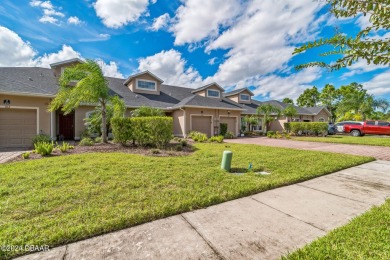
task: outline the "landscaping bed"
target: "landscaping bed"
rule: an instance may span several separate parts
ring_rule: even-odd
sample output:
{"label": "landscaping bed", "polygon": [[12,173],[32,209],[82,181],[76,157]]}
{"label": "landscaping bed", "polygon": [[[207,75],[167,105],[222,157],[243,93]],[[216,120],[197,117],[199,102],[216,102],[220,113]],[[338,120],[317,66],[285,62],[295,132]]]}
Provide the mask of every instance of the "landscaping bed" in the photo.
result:
{"label": "landscaping bed", "polygon": [[329,143],[351,144],[358,145],[384,146],[390,147],[390,137],[386,136],[379,137],[375,136],[369,136],[357,137],[342,135],[333,135],[335,136],[319,137],[293,137],[293,140],[300,141],[318,142]]}
{"label": "landscaping bed", "polygon": [[324,237],[318,239],[293,253],[286,256],[282,259],[370,259],[390,259],[390,198],[382,206],[373,208],[364,214],[355,218],[348,224],[332,231]]}
{"label": "landscaping bed", "polygon": [[122,145],[111,142],[105,143],[96,143],[89,146],[81,146],[76,143],[73,149],[69,149],[65,152],[62,152],[58,149],[54,149],[51,155],[45,156],[32,152],[29,155],[28,159],[25,159],[21,156],[15,158],[9,161],[10,162],[24,161],[29,160],[40,159],[50,157],[66,156],[67,155],[89,153],[105,153],[120,152],[125,153],[145,155],[152,156],[184,156],[189,154],[193,152],[192,141],[190,140],[186,140],[186,145],[184,145],[180,142],[173,141],[167,145],[166,149],[159,149],[144,147],[128,145]]}
{"label": "landscaping bed", "polygon": [[[63,156],[54,156],[36,160],[28,160],[0,165],[0,245],[47,245],[53,247],[177,214],[205,207],[278,187],[303,181],[374,160],[370,157],[366,157],[260,146],[255,145],[198,143],[194,145],[194,152],[188,156],[148,156],[117,151],[113,152],[88,152]],[[254,171],[240,175],[227,173],[220,169],[221,157],[224,150],[233,151],[233,161],[232,168],[243,173],[251,162]],[[0,251],[0,259],[6,259],[27,253],[23,251]],[[253,174],[260,169],[272,173],[268,175]]]}

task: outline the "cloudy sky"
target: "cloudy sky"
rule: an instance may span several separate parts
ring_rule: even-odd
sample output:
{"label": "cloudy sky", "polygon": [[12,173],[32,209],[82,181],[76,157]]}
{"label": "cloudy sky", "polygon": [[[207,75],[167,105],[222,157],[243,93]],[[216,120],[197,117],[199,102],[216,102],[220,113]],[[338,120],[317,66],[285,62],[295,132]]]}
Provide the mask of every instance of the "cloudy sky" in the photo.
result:
{"label": "cloudy sky", "polygon": [[[349,68],[334,72],[316,68],[307,69],[298,72],[294,70],[294,66],[305,62],[323,59],[317,55],[326,49],[309,51],[301,55],[293,56],[294,47],[319,37],[330,37],[337,30],[354,34],[369,23],[367,17],[358,17],[340,21],[333,18],[322,1],[304,0],[255,0],[251,1],[235,0],[86,0],[72,1],[2,0],[0,7],[0,66],[32,66],[49,67],[50,63],[76,57],[98,59],[106,75],[114,77],[126,77],[139,71],[149,70],[170,84],[195,88],[214,81],[228,90],[243,87],[249,87],[259,100],[289,97],[295,98],[306,88],[314,85],[321,89],[325,84],[330,83],[339,86],[353,82],[361,83],[373,94],[390,98],[390,70],[388,66],[369,66],[363,61],[359,61]],[[331,61],[328,57],[324,61]]]}

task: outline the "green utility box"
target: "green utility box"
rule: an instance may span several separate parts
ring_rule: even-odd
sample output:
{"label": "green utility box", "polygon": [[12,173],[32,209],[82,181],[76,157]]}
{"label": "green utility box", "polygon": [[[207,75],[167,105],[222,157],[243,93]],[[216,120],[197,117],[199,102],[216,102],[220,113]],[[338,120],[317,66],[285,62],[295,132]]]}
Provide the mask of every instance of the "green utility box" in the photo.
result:
{"label": "green utility box", "polygon": [[231,167],[232,157],[233,153],[230,151],[224,151],[223,154],[221,166],[221,169],[228,171],[230,171]]}

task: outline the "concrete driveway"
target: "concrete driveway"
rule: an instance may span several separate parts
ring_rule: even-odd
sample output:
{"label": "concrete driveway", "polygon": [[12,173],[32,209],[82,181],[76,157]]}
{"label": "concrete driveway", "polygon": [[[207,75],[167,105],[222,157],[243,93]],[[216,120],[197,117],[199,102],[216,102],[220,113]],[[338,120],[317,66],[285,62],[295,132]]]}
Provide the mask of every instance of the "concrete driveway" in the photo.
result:
{"label": "concrete driveway", "polygon": [[386,197],[390,197],[390,161],[375,161],[297,184],[276,189],[202,209],[159,220],[52,249],[48,251],[25,256],[18,259],[82,259],[86,260],[93,259],[233,259],[276,259],[303,246],[333,229],[346,224],[354,217],[363,213],[373,206],[384,203]]}
{"label": "concrete driveway", "polygon": [[342,153],[354,155],[372,156],[379,160],[386,160],[390,161],[390,147],[377,146],[359,145],[339,144],[327,143],[315,142],[297,141],[280,139],[276,139],[264,137],[256,137],[252,138],[242,137],[243,138],[231,139],[225,139],[224,142],[230,143],[251,144],[255,144],[265,146],[279,147],[299,149],[306,150],[312,150],[329,152]]}
{"label": "concrete driveway", "polygon": [[19,156],[24,152],[27,150],[22,148],[20,149],[1,149],[0,152],[0,164],[3,163],[7,162]]}

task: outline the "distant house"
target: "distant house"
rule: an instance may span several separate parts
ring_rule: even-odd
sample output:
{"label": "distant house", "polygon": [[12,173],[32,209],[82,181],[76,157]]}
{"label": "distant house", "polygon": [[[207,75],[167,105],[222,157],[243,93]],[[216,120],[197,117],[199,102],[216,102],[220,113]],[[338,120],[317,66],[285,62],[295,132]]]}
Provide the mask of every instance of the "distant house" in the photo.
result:
{"label": "distant house", "polygon": [[[232,131],[237,136],[240,132],[242,117],[246,115],[256,114],[256,109],[262,102],[251,99],[253,94],[248,88],[225,93],[223,88],[216,83],[212,83],[195,89],[163,84],[163,80],[149,71],[145,71],[131,76],[126,79],[106,77],[112,95],[117,95],[123,99],[126,105],[128,116],[132,110],[142,106],[150,106],[164,110],[167,116],[172,116],[174,124],[173,131],[174,136],[185,136],[191,131],[199,131],[205,133],[209,136],[219,134],[220,123],[227,123],[229,131]],[[49,134],[54,141],[60,136],[66,139],[79,140],[85,129],[84,119],[89,116],[94,109],[93,105],[82,105],[70,114],[64,115],[61,110],[48,112],[48,106],[59,90],[58,78],[66,67],[82,62],[79,58],[51,64],[51,69],[34,67],[0,67],[0,127],[0,148],[7,147],[22,147],[31,145],[31,140],[34,135],[41,133]],[[295,120],[326,121],[330,115],[325,108],[299,108],[300,114]],[[271,130],[282,130],[284,118],[280,118],[271,126]],[[285,108],[286,104],[276,101],[266,101]],[[260,123],[258,128],[262,128]]]}

